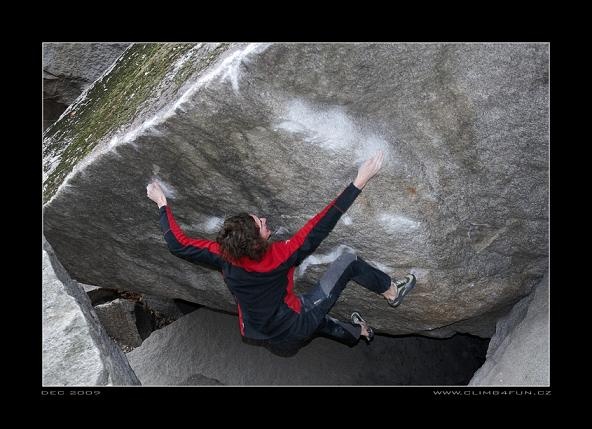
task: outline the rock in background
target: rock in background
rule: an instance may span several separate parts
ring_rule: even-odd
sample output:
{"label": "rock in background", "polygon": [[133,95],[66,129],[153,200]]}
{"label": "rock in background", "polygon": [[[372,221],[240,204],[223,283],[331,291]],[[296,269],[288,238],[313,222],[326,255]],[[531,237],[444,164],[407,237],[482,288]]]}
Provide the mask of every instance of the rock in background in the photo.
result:
{"label": "rock in background", "polygon": [[42,322],[42,386],[83,386],[106,385],[139,385],[140,383],[123,353],[107,334],[101,325],[92,307],[89,299],[80,285],[69,277],[48,243],[44,241],[43,257]]}
{"label": "rock in background", "polygon": [[240,210],[267,215],[280,240],[293,233],[340,192],[354,177],[360,162],[381,148],[388,155],[382,171],[367,187],[330,236],[297,271],[296,291],[305,291],[346,246],[395,277],[412,270],[419,277],[415,292],[395,311],[387,306],[384,300],[355,285],[348,288],[331,313],[343,319],[354,309],[362,311],[382,333],[445,337],[461,331],[487,337],[494,334],[496,320],[533,289],[548,268],[548,44],[204,44],[135,44],[71,107],[73,115],[66,115],[46,132],[44,140],[44,231],[66,268],[78,281],[191,301],[228,312],[237,309],[218,272],[192,265],[169,254],[158,226],[157,206],[146,198],[145,186],[152,178],[160,178],[179,223],[189,235],[213,239],[223,218]]}
{"label": "rock in background", "polygon": [[121,345],[132,347],[136,347],[142,344],[142,341],[149,336],[153,329],[150,323],[138,324],[138,315],[141,310],[137,309],[135,301],[121,299],[117,299],[113,301],[95,306],[95,310],[101,322],[110,336],[116,340]]}
{"label": "rock in background", "polygon": [[160,329],[199,307],[199,305],[169,298],[104,288],[96,286],[81,284],[87,294],[103,327],[107,333],[124,352],[128,352],[139,346],[154,330]]}
{"label": "rock in background", "polygon": [[508,315],[498,321],[495,335],[491,338],[487,354],[487,361],[476,373],[468,385],[530,386],[550,385],[549,296],[548,274],[543,279],[531,295],[519,301]]}
{"label": "rock in background", "polygon": [[201,308],[163,328],[154,332],[137,348],[127,354],[130,364],[143,384],[164,386],[177,385],[466,385],[475,371],[483,362],[488,341],[458,335],[446,340],[417,337],[395,338],[377,336],[369,346],[363,343],[350,347],[326,338],[318,337],[291,358],[278,357],[262,347],[246,344],[241,340],[237,317]]}
{"label": "rock in background", "polygon": [[106,71],[130,44],[126,43],[63,43],[45,42],[43,46],[43,114],[44,129],[51,125],[81,93]]}
{"label": "rock in background", "polygon": [[119,296],[119,291],[114,289],[102,288],[98,286],[82,284],[79,284],[87,294],[90,300],[93,307],[117,299]]}

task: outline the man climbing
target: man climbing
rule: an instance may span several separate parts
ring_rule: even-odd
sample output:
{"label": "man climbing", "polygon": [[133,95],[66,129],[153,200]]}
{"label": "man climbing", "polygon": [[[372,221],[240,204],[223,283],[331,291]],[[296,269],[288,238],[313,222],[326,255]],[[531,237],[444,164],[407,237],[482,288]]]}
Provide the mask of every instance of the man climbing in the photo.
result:
{"label": "man climbing", "polygon": [[206,264],[222,272],[225,283],[237,302],[240,331],[244,339],[264,346],[277,355],[292,356],[316,334],[326,335],[349,345],[355,344],[361,336],[370,343],[375,333],[358,312],[351,314],[351,323],[340,321],[327,315],[350,279],[384,297],[390,306],[397,307],[416,284],[416,278],[412,273],[395,282],[385,273],[371,266],[355,254],[344,253],[332,263],[322,277],[310,291],[302,294],[294,293],[293,270],[307,257],[312,254],[333,229],[340,218],[352,204],[370,179],[376,175],[382,166],[384,154],[379,152],[360,166],[355,180],[334,200],[310,220],[288,240],[269,243],[270,234],[266,219],[247,213],[240,213],[225,220],[215,241],[187,237],[176,223],[163,191],[156,180],[147,186],[147,196],[158,204],[160,215],[160,225],[170,252],[176,256],[193,263]]}

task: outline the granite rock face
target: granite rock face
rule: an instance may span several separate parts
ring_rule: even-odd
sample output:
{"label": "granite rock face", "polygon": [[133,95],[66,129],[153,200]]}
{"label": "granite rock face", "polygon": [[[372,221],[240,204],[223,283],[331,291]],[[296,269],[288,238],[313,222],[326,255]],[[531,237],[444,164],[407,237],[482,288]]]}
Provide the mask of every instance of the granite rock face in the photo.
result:
{"label": "granite rock face", "polygon": [[264,347],[247,344],[242,341],[237,328],[238,319],[234,316],[201,308],[152,333],[142,345],[127,354],[130,364],[144,386],[197,385],[466,385],[475,371],[484,360],[488,340],[459,335],[446,340],[418,337],[393,338],[385,336],[376,336],[369,345],[363,342],[351,347],[330,339],[319,337],[314,339],[294,356],[287,358],[274,355]]}
{"label": "granite rock face", "polygon": [[133,300],[117,299],[106,303],[95,306],[95,311],[104,328],[111,337],[120,342],[120,344],[131,347],[136,347],[140,345],[145,337],[149,335],[147,331],[143,337],[139,331],[136,316],[136,304]]}
{"label": "granite rock face", "polygon": [[549,303],[549,278],[547,274],[530,296],[519,301],[513,308],[511,312],[497,322],[496,332],[490,341],[485,364],[476,373],[468,385],[534,386],[550,385],[550,343],[549,336],[550,332]]}
{"label": "granite rock face", "polygon": [[120,348],[114,343],[100,323],[88,297],[81,286],[69,277],[48,243],[44,242],[43,256],[42,315],[42,385],[47,386],[83,386],[106,385],[140,385],[139,381]]}
{"label": "granite rock face", "polygon": [[131,44],[127,43],[63,43],[45,42],[43,46],[43,111],[44,129],[53,123],[79,95],[95,81],[122,53]]}
{"label": "granite rock face", "polygon": [[354,309],[362,311],[379,331],[394,334],[416,333],[444,338],[460,331],[487,337],[495,332],[495,321],[537,285],[548,268],[548,96],[548,44],[189,44],[132,45],[112,69],[72,106],[75,116],[66,115],[46,131],[44,139],[44,232],[70,274],[81,282],[182,299],[227,311],[235,311],[234,301],[218,273],[173,257],[167,250],[159,227],[156,205],[146,198],[146,186],[153,177],[161,180],[178,221],[188,235],[213,239],[224,217],[243,210],[268,217],[277,239],[286,239],[330,201],[354,178],[359,164],[378,149],[386,151],[385,164],[316,253],[296,271],[296,291],[304,291],[317,280],[329,262],[347,247],[395,277],[413,271],[419,280],[416,289],[396,311],[387,306],[384,300],[353,284],[347,288],[331,313],[344,318]]}

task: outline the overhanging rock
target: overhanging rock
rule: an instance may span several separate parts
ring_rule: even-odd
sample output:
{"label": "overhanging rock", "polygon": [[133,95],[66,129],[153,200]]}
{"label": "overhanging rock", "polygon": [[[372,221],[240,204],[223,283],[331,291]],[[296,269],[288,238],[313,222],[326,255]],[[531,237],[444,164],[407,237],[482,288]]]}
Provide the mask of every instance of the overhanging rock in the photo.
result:
{"label": "overhanging rock", "polygon": [[532,290],[548,267],[548,44],[155,44],[131,46],[112,68],[46,132],[44,140],[44,232],[71,276],[81,282],[194,301],[213,308],[234,311],[234,302],[218,273],[192,265],[169,254],[158,226],[157,206],[146,198],[146,183],[157,176],[165,186],[169,202],[180,224],[188,234],[212,239],[223,218],[242,210],[266,216],[277,232],[275,239],[287,238],[341,191],[354,177],[360,162],[382,148],[387,156],[381,174],[372,180],[317,253],[297,270],[297,290],[305,290],[321,274],[324,265],[348,247],[396,277],[413,270],[418,278],[418,287],[396,311],[387,306],[384,300],[352,284],[332,312],[343,317],[355,308],[364,312],[379,331],[395,334],[414,333],[437,336],[466,332],[484,336],[493,335],[496,318]]}

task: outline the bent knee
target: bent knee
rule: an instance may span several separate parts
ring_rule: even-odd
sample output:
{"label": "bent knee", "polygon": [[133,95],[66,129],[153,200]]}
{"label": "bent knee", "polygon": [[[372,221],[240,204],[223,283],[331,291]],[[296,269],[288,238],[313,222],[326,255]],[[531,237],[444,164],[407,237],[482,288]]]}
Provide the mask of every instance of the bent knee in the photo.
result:
{"label": "bent knee", "polygon": [[337,264],[346,266],[357,259],[357,255],[355,253],[351,252],[344,252],[333,262]]}

